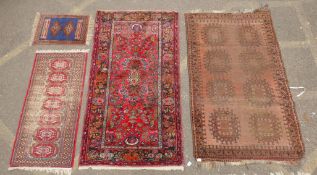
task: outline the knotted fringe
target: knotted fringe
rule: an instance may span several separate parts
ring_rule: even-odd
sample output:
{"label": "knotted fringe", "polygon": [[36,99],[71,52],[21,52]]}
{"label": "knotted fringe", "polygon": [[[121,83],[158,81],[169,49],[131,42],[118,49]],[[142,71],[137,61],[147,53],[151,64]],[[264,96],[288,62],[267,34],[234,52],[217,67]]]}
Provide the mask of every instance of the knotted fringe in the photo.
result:
{"label": "knotted fringe", "polygon": [[158,170],[165,171],[178,170],[183,171],[184,169],[184,167],[182,166],[163,166],[159,167],[141,166],[136,167],[128,166],[120,167],[122,166],[106,166],[103,165],[99,166],[79,166],[79,170],[87,169],[98,170]]}
{"label": "knotted fringe", "polygon": [[73,49],[69,50],[37,50],[36,53],[75,53],[82,52],[86,53],[87,52],[88,54],[89,50],[90,49]]}
{"label": "knotted fringe", "polygon": [[226,162],[214,161],[210,161],[198,162],[198,165],[205,169],[211,170],[212,169],[219,169],[220,167],[229,165],[230,166],[244,166],[248,167],[249,166],[247,165],[260,163],[265,164],[271,164],[288,165],[296,164],[299,162],[291,161],[280,161],[262,160],[242,160],[240,161],[235,161],[229,162],[231,161]]}
{"label": "knotted fringe", "polygon": [[211,10],[195,9],[190,11],[190,13],[234,13],[232,14],[237,13],[250,13],[255,12],[259,10],[268,10],[268,5],[263,5],[259,8],[253,9],[245,9],[237,11],[225,10]]}
{"label": "knotted fringe", "polygon": [[31,47],[33,44],[33,43],[35,35],[39,20],[40,20],[40,14],[41,13],[37,12],[34,19],[32,30],[32,32],[29,44]]}
{"label": "knotted fringe", "polygon": [[38,172],[53,173],[57,175],[71,175],[72,169],[70,168],[62,168],[46,167],[9,167],[8,169],[9,171],[16,170],[22,170],[34,172]]}

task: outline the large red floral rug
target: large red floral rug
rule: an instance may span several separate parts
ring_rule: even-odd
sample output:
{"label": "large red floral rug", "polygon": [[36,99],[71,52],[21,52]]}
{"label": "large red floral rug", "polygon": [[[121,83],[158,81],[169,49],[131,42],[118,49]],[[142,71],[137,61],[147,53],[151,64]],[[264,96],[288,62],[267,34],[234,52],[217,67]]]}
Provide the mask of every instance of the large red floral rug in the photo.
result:
{"label": "large red floral rug", "polygon": [[250,13],[225,14],[221,13],[209,13],[187,14],[186,17],[188,40],[189,68],[191,93],[191,100],[195,158],[205,160],[236,161],[245,159],[260,160],[293,161],[300,159],[303,155],[304,151],[299,125],[284,69],[280,51],[273,27],[270,12],[266,7]]}
{"label": "large red floral rug", "polygon": [[50,171],[62,169],[69,169],[73,166],[74,152],[77,129],[77,125],[80,114],[80,109],[82,97],[86,63],[88,53],[80,51],[75,52],[71,51],[53,52],[41,51],[36,54],[27,92],[21,113],[20,120],[12,152],[10,164],[11,169],[24,169],[45,170]]}
{"label": "large red floral rug", "polygon": [[80,163],[81,168],[92,167],[97,167],[118,168],[124,166],[132,168],[179,168],[182,163],[182,140],[180,106],[179,69],[178,26],[178,14],[174,12],[109,12],[97,11],[94,44],[94,50],[90,75],[89,98],[86,117],[84,125],[84,132],[81,150]]}

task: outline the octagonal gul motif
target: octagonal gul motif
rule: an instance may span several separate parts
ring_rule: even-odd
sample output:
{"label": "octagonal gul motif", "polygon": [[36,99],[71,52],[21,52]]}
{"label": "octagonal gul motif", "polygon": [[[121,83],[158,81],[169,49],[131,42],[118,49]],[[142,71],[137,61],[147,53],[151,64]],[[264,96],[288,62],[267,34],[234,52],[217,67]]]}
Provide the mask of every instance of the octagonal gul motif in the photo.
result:
{"label": "octagonal gul motif", "polygon": [[239,35],[238,35],[240,43],[243,46],[260,46],[261,42],[260,43],[260,38],[258,32],[253,26],[249,25],[245,25],[238,28]]}
{"label": "octagonal gul motif", "polygon": [[207,83],[207,92],[209,99],[215,103],[220,104],[228,103],[230,99],[234,96],[234,91],[233,84],[231,80],[221,79],[214,79],[216,80],[211,80],[208,82]]}
{"label": "octagonal gul motif", "polygon": [[46,111],[41,114],[38,123],[39,121],[39,125],[51,125],[49,126],[60,125],[61,123],[61,114],[56,112],[50,112]]}
{"label": "octagonal gul motif", "polygon": [[39,128],[36,130],[35,137],[34,135],[35,139],[36,140],[42,142],[49,142],[56,141],[60,136],[60,129],[58,128]]}
{"label": "octagonal gul motif", "polygon": [[43,104],[43,108],[47,109],[48,110],[57,110],[62,108],[63,106],[63,101],[61,99],[57,98],[49,98],[45,100]]}
{"label": "octagonal gul motif", "polygon": [[53,72],[49,75],[48,80],[52,83],[62,83],[68,80],[66,79],[68,78],[66,74],[67,73],[61,72]]}
{"label": "octagonal gul motif", "polygon": [[231,144],[237,142],[240,136],[240,122],[236,115],[233,112],[233,110],[225,109],[217,109],[212,113],[211,114],[209,120],[209,129],[211,132],[214,138],[219,142],[223,144]]}
{"label": "octagonal gul motif", "polygon": [[71,61],[67,59],[53,59],[55,60],[51,60],[50,64],[50,68],[51,68],[56,71],[64,71],[70,68]]}
{"label": "octagonal gul motif", "polygon": [[214,50],[210,50],[206,51],[204,56],[205,64],[204,64],[207,71],[208,71],[211,73],[228,73],[231,69],[232,68],[230,62],[231,64],[231,60],[229,55],[225,50],[219,49],[212,49]]}
{"label": "octagonal gul motif", "polygon": [[251,114],[251,116],[249,120],[250,128],[252,128],[251,132],[255,137],[259,143],[269,144],[273,144],[279,141],[281,136],[281,130],[280,128],[281,124],[280,122],[273,113],[264,111],[262,111],[255,113]]}
{"label": "octagonal gul motif", "polygon": [[202,39],[207,45],[214,46],[219,46],[224,45],[224,44],[226,40],[224,28],[218,25],[209,25],[205,27],[204,27],[201,34],[202,34]]}
{"label": "octagonal gul motif", "polygon": [[260,75],[263,74],[269,67],[269,65],[266,60],[264,56],[261,52],[254,50],[249,49],[239,54],[239,56],[241,63],[242,68],[244,72],[249,73],[251,74],[249,75],[260,74]]}
{"label": "octagonal gul motif", "polygon": [[50,96],[59,96],[64,95],[65,91],[65,88],[61,85],[49,85],[46,89],[46,94]]}
{"label": "octagonal gul motif", "polygon": [[245,83],[243,88],[244,92],[244,95],[251,105],[253,105],[261,107],[267,107],[271,105],[272,105],[274,99],[273,90],[270,86],[270,84],[264,79],[247,79]]}
{"label": "octagonal gul motif", "polygon": [[36,143],[38,144],[33,144],[31,148],[31,154],[33,157],[40,158],[49,158],[55,156],[57,154],[58,150],[56,145],[52,143]]}

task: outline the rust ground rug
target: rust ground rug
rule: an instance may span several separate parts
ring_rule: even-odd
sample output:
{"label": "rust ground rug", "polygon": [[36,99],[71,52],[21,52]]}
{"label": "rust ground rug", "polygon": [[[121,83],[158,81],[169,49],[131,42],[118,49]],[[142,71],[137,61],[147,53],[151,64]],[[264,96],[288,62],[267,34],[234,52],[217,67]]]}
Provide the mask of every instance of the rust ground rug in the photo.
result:
{"label": "rust ground rug", "polygon": [[188,40],[188,58],[190,81],[191,103],[194,146],[194,154],[197,159],[223,161],[237,161],[246,159],[257,160],[294,161],[300,159],[303,155],[304,150],[299,125],[290,92],[277,40],[273,28],[270,12],[266,7],[250,13],[200,13],[186,14],[186,20]]}
{"label": "rust ground rug", "polygon": [[10,164],[10,169],[40,170],[52,172],[69,172],[73,166],[76,136],[77,132],[77,125],[80,114],[80,109],[82,98],[86,63],[88,51],[38,51],[36,54],[27,92],[22,110],[15,140],[12,150],[12,154]]}
{"label": "rust ground rug", "polygon": [[178,14],[174,12],[108,12],[98,11],[96,17],[94,50],[90,75],[89,98],[84,128],[84,132],[81,149],[80,168],[121,169],[159,169],[163,170],[174,169],[182,169],[182,140],[180,107],[178,29]]}

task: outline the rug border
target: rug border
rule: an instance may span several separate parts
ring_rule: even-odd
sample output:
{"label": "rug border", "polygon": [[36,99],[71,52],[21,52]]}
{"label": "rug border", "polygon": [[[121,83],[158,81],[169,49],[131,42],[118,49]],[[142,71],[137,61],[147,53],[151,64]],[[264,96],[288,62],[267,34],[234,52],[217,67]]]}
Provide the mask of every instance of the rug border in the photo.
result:
{"label": "rug border", "polygon": [[[79,15],[61,14],[49,14],[37,12],[36,15],[34,22],[34,27],[35,27],[32,34],[32,41],[31,45],[85,45],[87,42],[88,34],[89,30],[90,16],[88,15]],[[40,24],[44,17],[59,18],[66,17],[73,18],[77,18],[81,17],[84,19],[85,19],[87,25],[86,34],[84,35],[84,39],[81,41],[67,41],[51,40],[47,41],[49,40],[42,41],[38,39],[39,35],[40,28]]]}
{"label": "rug border", "polygon": [[[190,98],[191,120],[192,126],[191,124],[192,129],[193,145],[193,154],[196,160],[205,161],[211,161],[232,162],[236,162],[246,160],[265,160],[274,162],[275,161],[284,161],[282,162],[288,161],[292,162],[299,161],[303,156],[305,152],[305,148],[304,146],[298,118],[294,102],[292,96],[290,92],[288,81],[282,57],[281,51],[274,27],[272,16],[268,6],[265,6],[254,10],[250,12],[227,12],[229,13],[224,12],[216,13],[212,12],[192,13],[184,13],[185,18],[186,34],[187,45],[188,67],[189,82]],[[257,12],[269,14],[271,26],[273,31],[272,38],[274,42],[272,47],[276,47],[278,51],[275,57],[277,58],[280,63],[279,67],[281,68],[282,74],[284,78],[283,82],[286,86],[287,92],[292,109],[294,113],[293,117],[295,121],[295,127],[297,128],[298,134],[297,132],[299,146],[296,142],[296,145],[301,147],[300,151],[299,156],[293,156],[280,158],[269,156],[264,157],[260,157],[240,156],[235,156],[235,158],[213,157],[203,158],[198,155],[197,149],[202,149],[197,146],[196,132],[196,128],[194,123],[194,119],[195,113],[194,111],[195,107],[193,98],[192,73],[193,70],[191,61],[192,59],[192,53],[191,49],[188,44],[192,42],[191,40],[192,36],[189,30],[190,19],[189,19],[191,15],[222,15],[227,15],[248,14],[252,15],[257,13]]]}
{"label": "rug border", "polygon": [[82,158],[84,149],[83,145],[86,144],[85,138],[85,130],[86,126],[85,122],[87,119],[87,115],[89,112],[89,106],[88,102],[89,100],[90,92],[91,87],[90,87],[92,79],[91,76],[93,73],[94,58],[97,53],[97,45],[95,44],[97,39],[96,33],[100,31],[100,26],[97,25],[98,19],[98,14],[103,12],[114,13],[127,13],[131,12],[152,13],[173,13],[175,18],[175,29],[178,34],[174,35],[175,41],[175,63],[178,63],[174,67],[178,68],[177,73],[177,81],[175,81],[177,85],[179,93],[178,92],[179,111],[177,119],[179,120],[179,125],[178,127],[179,131],[178,133],[180,138],[177,142],[180,148],[177,153],[180,158],[179,162],[169,165],[165,165],[157,164],[153,165],[149,164],[148,165],[144,164],[140,164],[130,165],[128,166],[135,167],[148,167],[171,166],[183,166],[184,160],[184,153],[183,155],[184,147],[183,135],[184,136],[182,125],[182,115],[181,95],[180,62],[180,57],[179,53],[180,49],[179,38],[180,33],[179,28],[179,13],[176,11],[162,11],[156,10],[158,11],[152,10],[123,10],[119,11],[113,10],[97,10],[95,18],[93,44],[93,50],[92,54],[90,71],[89,76],[89,83],[88,87],[87,98],[86,111],[84,119],[82,139],[78,165],[80,167],[91,166],[89,167],[97,166],[101,166],[122,167],[127,165],[115,165],[107,164],[100,162],[93,164],[86,163],[82,163]]}
{"label": "rug border", "polygon": [[39,54],[48,53],[83,53],[85,58],[83,68],[84,66],[81,88],[80,98],[79,105],[77,109],[77,114],[78,112],[75,129],[74,140],[73,144],[74,144],[72,155],[71,167],[49,166],[44,167],[40,167],[38,168],[68,169],[72,169],[74,166],[74,162],[76,150],[76,145],[78,133],[79,121],[81,113],[81,108],[83,99],[84,87],[86,76],[86,70],[87,62],[89,51],[89,49],[83,49],[81,50],[37,50],[35,51],[34,60],[32,65],[32,69],[31,74],[29,77],[28,86],[26,92],[26,94],[24,98],[22,108],[20,114],[18,125],[15,136],[13,144],[11,146],[11,154],[8,168],[9,170],[18,169],[23,169],[27,168],[32,169],[38,169],[37,166],[29,166],[31,167],[23,166],[12,166],[13,156],[13,155],[15,151],[14,147],[15,148],[22,122],[25,107],[27,98],[29,96],[29,92],[32,84],[35,71],[35,66],[38,60],[38,56]]}

